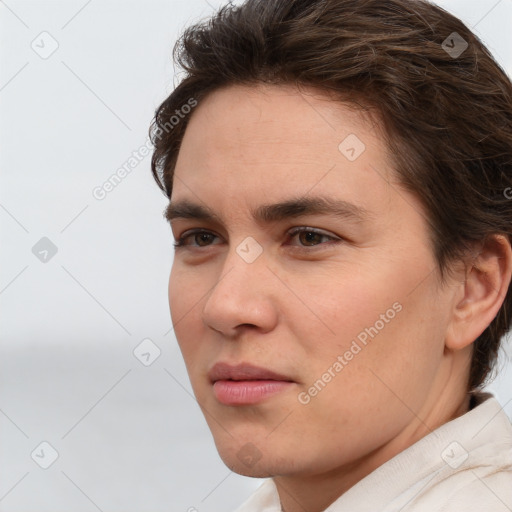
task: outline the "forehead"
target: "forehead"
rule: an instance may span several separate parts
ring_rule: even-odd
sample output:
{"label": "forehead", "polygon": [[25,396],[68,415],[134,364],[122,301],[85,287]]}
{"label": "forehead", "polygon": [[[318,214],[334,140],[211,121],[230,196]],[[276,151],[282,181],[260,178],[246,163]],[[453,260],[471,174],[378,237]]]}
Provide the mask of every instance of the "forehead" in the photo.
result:
{"label": "forehead", "polygon": [[298,88],[290,84],[272,85],[231,85],[215,91],[206,96],[192,114],[182,143],[187,144],[186,138],[202,136],[204,145],[215,146],[219,149],[226,149],[243,157],[254,156],[249,149],[264,144],[269,152],[274,148],[276,155],[284,155],[290,158],[295,154],[303,157],[313,153],[327,151],[338,156],[338,145],[349,135],[355,135],[369,144],[377,145],[382,137],[376,130],[377,126],[360,108],[356,109],[353,105],[335,100],[325,92],[310,88]]}
{"label": "forehead", "polygon": [[202,100],[191,116],[180,150],[176,164],[172,198],[189,198],[192,193],[214,201],[222,198],[234,201],[242,197],[254,207],[259,203],[283,199],[287,194],[298,198],[315,190],[315,194],[330,194],[345,200],[353,200],[357,197],[363,204],[384,200],[391,175],[391,167],[380,129],[359,111],[337,101],[315,89],[299,89],[290,85],[272,85],[240,86],[236,85],[217,90]]}

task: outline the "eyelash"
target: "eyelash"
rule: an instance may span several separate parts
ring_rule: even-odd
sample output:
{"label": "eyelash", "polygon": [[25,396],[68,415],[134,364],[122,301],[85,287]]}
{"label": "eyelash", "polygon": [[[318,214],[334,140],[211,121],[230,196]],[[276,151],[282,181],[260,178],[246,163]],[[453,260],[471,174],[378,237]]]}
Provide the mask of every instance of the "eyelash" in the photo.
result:
{"label": "eyelash", "polygon": [[[306,227],[301,227],[293,228],[288,234],[289,238],[293,238],[301,233],[313,233],[330,239],[328,245],[343,242],[342,238],[328,234],[318,229]],[[178,249],[183,247],[187,247],[186,240],[189,238],[199,234],[208,234],[218,236],[207,230],[198,229],[186,233],[177,239],[173,244],[175,249]],[[297,250],[314,251],[315,249],[326,245],[327,243],[321,243],[311,246],[301,246],[295,247]],[[209,247],[217,244],[210,244],[206,246],[191,245],[191,247],[201,248],[202,247]]]}

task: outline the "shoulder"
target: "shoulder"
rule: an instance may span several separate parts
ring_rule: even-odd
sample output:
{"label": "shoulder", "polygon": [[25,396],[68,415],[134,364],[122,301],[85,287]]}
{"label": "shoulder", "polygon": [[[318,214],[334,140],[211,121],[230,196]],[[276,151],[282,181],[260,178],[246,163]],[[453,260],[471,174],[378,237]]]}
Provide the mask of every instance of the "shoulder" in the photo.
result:
{"label": "shoulder", "polygon": [[460,439],[460,443],[455,442],[443,451],[442,457],[446,463],[433,477],[429,485],[421,491],[405,510],[417,512],[452,512],[460,510],[467,512],[478,512],[490,510],[494,512],[512,512],[512,428],[510,420],[497,400],[491,398],[478,405],[473,411],[458,420],[456,426],[451,432]]}
{"label": "shoulder", "polygon": [[433,490],[435,492],[427,492],[417,500],[411,508],[404,509],[412,512],[457,512],[461,510],[468,512],[480,512],[484,511],[503,512],[510,512],[512,508],[512,469],[483,474],[480,467],[479,470],[461,472],[458,476],[446,479],[442,484],[438,484]]}
{"label": "shoulder", "polygon": [[234,512],[281,512],[280,500],[273,480],[269,478],[262,483],[254,493],[250,495],[248,499],[239,507]]}

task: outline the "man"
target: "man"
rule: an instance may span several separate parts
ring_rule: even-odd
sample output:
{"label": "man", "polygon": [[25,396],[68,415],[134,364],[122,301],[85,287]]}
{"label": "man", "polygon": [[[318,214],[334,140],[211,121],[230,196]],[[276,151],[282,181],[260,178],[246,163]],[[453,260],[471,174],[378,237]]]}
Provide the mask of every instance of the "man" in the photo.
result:
{"label": "man", "polygon": [[186,77],[158,109],[152,129],[154,178],[170,200],[165,216],[171,222],[176,248],[169,286],[170,312],[194,391],[224,463],[236,473],[268,479],[238,511],[301,512],[512,510],[512,426],[496,399],[481,391],[511,320],[512,204],[506,191],[512,184],[512,83],[467,26],[440,8],[421,0],[248,0],[241,7],[226,6],[210,21],[188,28],[176,49]]}

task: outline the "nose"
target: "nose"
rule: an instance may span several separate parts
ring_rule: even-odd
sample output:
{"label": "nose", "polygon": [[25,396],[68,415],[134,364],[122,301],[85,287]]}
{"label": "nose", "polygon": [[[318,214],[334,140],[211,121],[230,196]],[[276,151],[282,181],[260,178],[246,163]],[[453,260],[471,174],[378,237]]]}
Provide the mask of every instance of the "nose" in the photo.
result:
{"label": "nose", "polygon": [[275,279],[267,266],[264,252],[256,260],[251,262],[247,261],[233,248],[226,257],[217,282],[208,295],[204,304],[202,315],[204,324],[208,327],[221,333],[226,337],[235,338],[243,331],[251,328],[263,333],[271,331],[276,325],[278,321],[277,299],[275,285]]}

